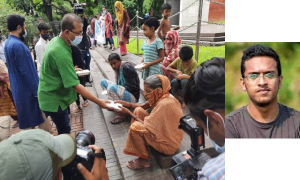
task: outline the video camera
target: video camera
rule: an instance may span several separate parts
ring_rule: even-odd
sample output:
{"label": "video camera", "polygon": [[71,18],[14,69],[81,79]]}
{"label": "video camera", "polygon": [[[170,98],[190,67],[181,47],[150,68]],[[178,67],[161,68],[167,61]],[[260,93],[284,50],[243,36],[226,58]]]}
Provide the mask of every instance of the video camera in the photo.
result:
{"label": "video camera", "polygon": [[75,13],[78,14],[83,14],[84,11],[83,6],[87,5],[85,4],[87,3],[80,3],[82,4],[76,3],[74,3],[74,7],[73,8]]}
{"label": "video camera", "polygon": [[[73,161],[69,164],[66,166],[62,168],[64,179],[73,180],[84,180],[84,178],[77,168],[77,164],[79,163],[83,164],[84,167],[90,171],[91,171],[92,167],[93,167],[95,154],[94,151],[88,146],[95,144],[95,138],[92,132],[88,130],[84,131],[80,131],[76,136],[77,148],[77,154]],[[106,161],[105,153],[103,149],[101,153],[104,155],[104,160]]]}
{"label": "video camera", "polygon": [[188,150],[180,153],[172,157],[172,161],[170,170],[171,170],[173,176],[176,180],[189,179],[187,180],[193,179],[197,179],[197,172],[202,169],[205,163],[211,159],[211,157],[205,153],[200,150],[201,147],[205,148],[204,132],[202,128],[197,127],[195,120],[189,116],[185,116],[180,119],[180,121],[179,128],[182,129],[190,136],[191,140],[191,149]]}

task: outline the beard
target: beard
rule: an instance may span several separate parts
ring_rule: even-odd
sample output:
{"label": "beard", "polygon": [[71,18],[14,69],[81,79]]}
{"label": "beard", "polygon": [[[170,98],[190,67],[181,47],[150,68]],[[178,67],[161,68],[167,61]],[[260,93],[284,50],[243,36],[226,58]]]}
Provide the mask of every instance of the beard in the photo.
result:
{"label": "beard", "polygon": [[25,40],[26,39],[22,36],[25,34],[25,31],[24,28],[20,34],[19,33],[20,39],[23,43]]}

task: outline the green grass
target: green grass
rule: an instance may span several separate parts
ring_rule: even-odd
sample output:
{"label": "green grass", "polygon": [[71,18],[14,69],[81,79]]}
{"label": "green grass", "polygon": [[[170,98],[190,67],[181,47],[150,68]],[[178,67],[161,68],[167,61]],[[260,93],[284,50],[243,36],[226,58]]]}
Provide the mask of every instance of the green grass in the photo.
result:
{"label": "green grass", "polygon": [[[225,45],[221,46],[210,46],[212,47],[206,46],[200,46],[199,51],[199,59],[198,64],[199,64],[214,57],[225,57]],[[132,37],[129,41],[131,42],[126,46],[128,52],[135,54],[137,54],[137,41],[135,38],[133,41]],[[143,55],[143,51],[141,50],[141,46],[144,40],[145,39],[140,39],[139,42],[139,55]],[[194,45],[190,45],[193,49],[194,53],[194,58],[195,56],[195,52],[196,46]],[[117,48],[118,46],[117,39],[118,38],[114,37],[114,41],[116,45]]]}

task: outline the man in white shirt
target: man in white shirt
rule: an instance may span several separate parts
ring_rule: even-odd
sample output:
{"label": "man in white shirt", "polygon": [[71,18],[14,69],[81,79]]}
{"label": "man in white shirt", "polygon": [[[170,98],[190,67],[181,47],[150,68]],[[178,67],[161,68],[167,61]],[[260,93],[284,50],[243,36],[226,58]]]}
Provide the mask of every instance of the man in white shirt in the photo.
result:
{"label": "man in white shirt", "polygon": [[35,47],[37,61],[38,67],[38,72],[40,68],[41,67],[45,50],[48,42],[49,34],[49,27],[45,22],[41,22],[38,26],[40,37],[40,38]]}
{"label": "man in white shirt", "polygon": [[4,45],[5,43],[1,33],[1,29],[0,32],[0,59],[4,61],[5,64],[6,62],[6,60],[4,54]]}

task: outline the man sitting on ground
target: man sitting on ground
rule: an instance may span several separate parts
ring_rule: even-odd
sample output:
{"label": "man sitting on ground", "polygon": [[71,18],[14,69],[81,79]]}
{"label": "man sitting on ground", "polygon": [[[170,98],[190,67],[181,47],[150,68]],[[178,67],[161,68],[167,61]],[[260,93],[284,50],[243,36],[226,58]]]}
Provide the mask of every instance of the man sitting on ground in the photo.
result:
{"label": "man sitting on ground", "polygon": [[[108,59],[110,64],[115,72],[116,76],[116,84],[106,79],[101,80],[101,87],[106,90],[107,90],[109,100],[122,100],[130,103],[134,103],[138,102],[140,94],[140,83],[138,75],[133,65],[129,62],[125,61],[121,61],[120,57],[117,53],[113,53],[109,55]],[[126,117],[126,114],[118,113],[117,112],[117,116],[110,122],[113,124],[117,124],[121,123]]]}

